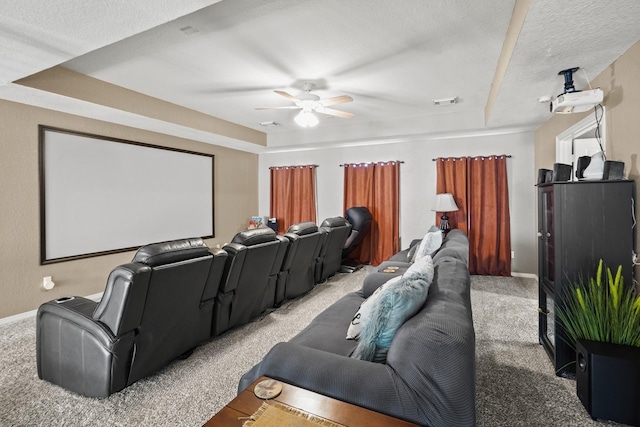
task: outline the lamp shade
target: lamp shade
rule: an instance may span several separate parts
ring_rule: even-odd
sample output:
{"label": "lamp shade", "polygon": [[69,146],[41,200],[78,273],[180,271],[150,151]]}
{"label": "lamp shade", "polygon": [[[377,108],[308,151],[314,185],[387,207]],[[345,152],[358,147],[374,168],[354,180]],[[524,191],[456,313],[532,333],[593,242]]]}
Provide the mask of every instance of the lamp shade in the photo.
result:
{"label": "lamp shade", "polygon": [[433,206],[432,211],[441,212],[451,212],[459,210],[451,193],[442,193],[436,195],[435,201]]}

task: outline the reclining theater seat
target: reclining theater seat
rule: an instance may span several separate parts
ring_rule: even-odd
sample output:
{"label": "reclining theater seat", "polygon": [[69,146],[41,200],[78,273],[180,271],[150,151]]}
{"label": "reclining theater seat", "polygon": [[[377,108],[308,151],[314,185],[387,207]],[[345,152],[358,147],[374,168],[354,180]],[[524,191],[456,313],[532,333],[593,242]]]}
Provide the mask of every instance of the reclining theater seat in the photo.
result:
{"label": "reclining theater seat", "polygon": [[105,397],[160,369],[177,357],[210,338],[213,304],[224,269],[225,252],[220,249],[210,250],[200,238],[150,244],[139,249],[130,263],[118,266],[109,275],[104,293],[99,303],[80,297],[67,297],[45,303],[38,310],[36,332],[37,371],[40,378],[80,394],[92,397]]}
{"label": "reclining theater seat", "polygon": [[366,207],[350,207],[345,214],[346,218],[352,226],[351,232],[345,243],[342,256],[345,258],[360,245],[363,240],[369,233],[373,219],[372,215]]}
{"label": "reclining theater seat", "polygon": [[276,297],[276,304],[280,304],[283,300],[297,297],[311,290],[316,285],[315,274],[316,266],[318,262],[318,258],[325,235],[320,232],[316,224],[312,222],[304,222],[292,225],[284,236],[289,240],[289,244],[286,254],[283,267],[283,275],[277,284]]}
{"label": "reclining theater seat", "polygon": [[365,206],[360,207],[352,207],[346,210],[345,215],[346,219],[352,226],[351,231],[344,245],[342,256],[342,265],[340,269],[341,272],[352,273],[361,267],[360,263],[353,259],[349,259],[349,255],[360,246],[364,239],[369,234],[373,221],[373,217],[370,211]]}
{"label": "reclining theater seat", "polygon": [[351,224],[344,218],[340,217],[326,218],[322,223],[319,229],[325,236],[319,257],[318,264],[316,268],[316,282],[319,283],[324,281],[335,274],[339,270],[341,265],[343,248],[348,237],[351,231]]}
{"label": "reclining theater seat", "polygon": [[223,248],[228,254],[222,281],[215,302],[212,336],[216,336],[229,329],[247,323],[268,308],[274,306],[275,302],[276,285],[282,266],[288,243],[285,237],[276,235],[275,231],[267,227],[261,227],[240,232]]}

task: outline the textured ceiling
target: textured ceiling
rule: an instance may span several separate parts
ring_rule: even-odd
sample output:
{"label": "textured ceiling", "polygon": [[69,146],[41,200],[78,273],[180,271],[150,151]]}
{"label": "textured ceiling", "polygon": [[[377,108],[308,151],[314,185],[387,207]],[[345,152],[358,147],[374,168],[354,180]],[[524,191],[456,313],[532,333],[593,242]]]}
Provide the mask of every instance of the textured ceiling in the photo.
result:
{"label": "textured ceiling", "polygon": [[[640,2],[633,0],[598,1],[540,0],[489,0],[480,2],[471,0],[311,0],[135,1],[61,1],[46,3],[32,1],[4,2],[0,26],[0,84],[0,98],[42,105],[78,114],[89,111],[108,120],[151,129],[157,124],[139,117],[91,106],[8,83],[60,64],[71,70],[235,123],[268,133],[268,146],[323,145],[410,135],[450,134],[511,129],[534,129],[549,118],[548,105],[537,103],[537,97],[562,93],[562,78],[557,72],[577,65],[585,69],[574,76],[577,88],[584,86],[640,38]],[[322,116],[318,128],[300,129],[293,122],[296,110],[258,110],[254,107],[291,105],[290,101],[272,92],[277,89],[298,95],[305,81],[315,82],[319,97],[350,95],[355,101],[332,107],[355,114],[353,120]],[[431,100],[456,96],[458,104],[436,108]],[[515,8],[525,12],[521,26],[511,18]],[[188,129],[165,130],[181,137]],[[281,126],[263,127],[258,123],[275,121]],[[504,49],[512,34],[514,50]],[[194,135],[200,140],[210,141],[204,135]],[[501,63],[505,65],[504,76],[499,72]]]}

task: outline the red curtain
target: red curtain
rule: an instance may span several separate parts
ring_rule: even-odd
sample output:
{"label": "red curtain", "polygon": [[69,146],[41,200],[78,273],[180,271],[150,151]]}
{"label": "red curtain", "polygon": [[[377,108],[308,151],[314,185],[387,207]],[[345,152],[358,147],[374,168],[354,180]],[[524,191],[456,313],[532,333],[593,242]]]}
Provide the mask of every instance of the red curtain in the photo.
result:
{"label": "red curtain", "polygon": [[[457,212],[448,212],[449,222],[451,229],[458,228],[468,234],[468,228],[467,217],[468,213],[467,202],[467,188],[468,158],[465,157],[461,158],[438,158],[436,162],[437,176],[437,180],[436,193],[451,193],[459,209]],[[439,225],[442,212],[436,212],[436,225]]]}
{"label": "red curtain", "polygon": [[293,224],[307,221],[316,222],[315,170],[315,165],[306,165],[302,166],[287,166],[270,168],[270,217],[278,219],[278,232],[284,233]]}
{"label": "red curtain", "polygon": [[363,264],[377,265],[387,259],[399,250],[399,162],[395,161],[357,164],[344,164],[344,210],[356,206],[366,206],[373,216],[371,231],[359,247],[349,256]]}
{"label": "red curtain", "polygon": [[469,270],[471,274],[511,276],[510,220],[506,168],[506,156],[496,156],[437,159],[437,193],[452,193],[460,211],[448,213],[451,227],[461,229],[466,232],[469,238]]}

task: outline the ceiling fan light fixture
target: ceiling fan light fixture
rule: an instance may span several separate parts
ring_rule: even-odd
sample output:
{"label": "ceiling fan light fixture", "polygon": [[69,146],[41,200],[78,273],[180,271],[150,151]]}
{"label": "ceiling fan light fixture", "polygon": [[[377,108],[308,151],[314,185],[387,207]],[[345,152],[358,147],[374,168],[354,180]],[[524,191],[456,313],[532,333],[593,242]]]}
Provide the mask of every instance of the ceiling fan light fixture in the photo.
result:
{"label": "ceiling fan light fixture", "polygon": [[294,120],[299,126],[304,127],[313,127],[319,124],[319,119],[311,111],[303,110],[298,114],[297,114]]}

